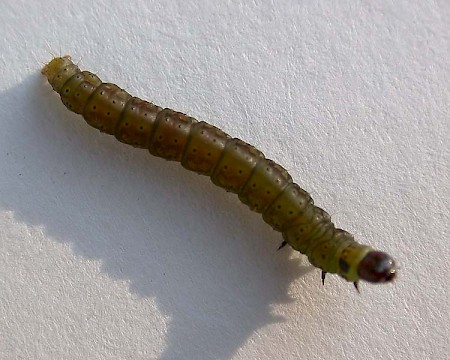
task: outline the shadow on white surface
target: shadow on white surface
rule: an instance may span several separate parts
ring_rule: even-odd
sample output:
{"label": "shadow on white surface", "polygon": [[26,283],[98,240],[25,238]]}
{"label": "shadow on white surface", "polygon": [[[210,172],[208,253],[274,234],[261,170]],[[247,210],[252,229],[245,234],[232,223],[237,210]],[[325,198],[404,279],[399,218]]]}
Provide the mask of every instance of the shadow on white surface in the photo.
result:
{"label": "shadow on white surface", "polygon": [[264,224],[260,216],[252,213],[234,197],[213,186],[208,178],[189,173],[178,164],[167,162],[121,144],[112,137],[103,135],[87,126],[82,118],[67,111],[38,74],[33,74],[15,88],[0,94],[0,104],[23,104],[4,124],[0,137],[17,139],[16,145],[0,146],[5,166],[0,208],[13,212],[16,219],[32,226],[42,226],[47,237],[70,244],[75,255],[103,262],[103,271],[112,278],[129,283],[131,292],[143,297],[155,298],[160,310],[170,317],[165,349],[160,359],[230,358],[260,328],[283,319],[270,313],[272,306],[292,301],[288,294],[290,283],[312,269],[302,265],[290,250],[275,251],[282,237]]}

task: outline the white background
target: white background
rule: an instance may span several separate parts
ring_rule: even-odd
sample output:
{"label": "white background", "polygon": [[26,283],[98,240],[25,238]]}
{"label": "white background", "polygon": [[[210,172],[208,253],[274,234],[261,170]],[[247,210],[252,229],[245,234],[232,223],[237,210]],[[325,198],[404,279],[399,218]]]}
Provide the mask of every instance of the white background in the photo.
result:
{"label": "white background", "polygon": [[[449,315],[450,85],[450,1],[377,1],[205,1],[32,1],[2,0],[0,8],[0,359],[446,359],[449,352]],[[335,224],[354,233],[359,240],[391,253],[401,267],[396,283],[380,286],[361,284],[361,296],[342,278],[330,275],[322,288],[319,271],[309,265],[305,258],[287,248],[276,253],[281,237],[233,196],[212,185],[208,178],[185,171],[180,165],[150,156],[147,151],[134,149],[96,131],[62,105],[39,71],[52,54],[70,54],[83,68],[97,72],[104,81],[115,82],[133,94],[209,122],[261,149],[267,156],[284,165],[299,184],[311,193],[317,204],[331,213]]]}

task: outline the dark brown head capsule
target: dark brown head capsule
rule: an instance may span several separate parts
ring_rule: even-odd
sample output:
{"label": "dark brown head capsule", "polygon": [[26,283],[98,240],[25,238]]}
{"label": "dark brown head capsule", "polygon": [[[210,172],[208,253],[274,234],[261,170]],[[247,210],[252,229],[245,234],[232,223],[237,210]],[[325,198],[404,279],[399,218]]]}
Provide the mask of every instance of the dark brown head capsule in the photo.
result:
{"label": "dark brown head capsule", "polygon": [[392,281],[396,275],[396,267],[395,262],[392,257],[385,253],[380,251],[370,251],[363,259],[360,263],[358,267],[358,274],[361,279],[373,283],[383,283]]}

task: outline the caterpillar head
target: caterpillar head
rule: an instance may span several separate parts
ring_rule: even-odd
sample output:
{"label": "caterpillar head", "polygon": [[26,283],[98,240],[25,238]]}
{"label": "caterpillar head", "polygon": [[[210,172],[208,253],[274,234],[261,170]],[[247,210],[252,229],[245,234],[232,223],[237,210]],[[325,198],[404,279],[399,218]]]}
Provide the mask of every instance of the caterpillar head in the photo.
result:
{"label": "caterpillar head", "polygon": [[370,251],[362,260],[359,264],[358,269],[358,274],[361,279],[373,283],[384,283],[392,281],[395,277],[397,268],[396,267],[395,262],[391,256],[386,253],[379,251]]}

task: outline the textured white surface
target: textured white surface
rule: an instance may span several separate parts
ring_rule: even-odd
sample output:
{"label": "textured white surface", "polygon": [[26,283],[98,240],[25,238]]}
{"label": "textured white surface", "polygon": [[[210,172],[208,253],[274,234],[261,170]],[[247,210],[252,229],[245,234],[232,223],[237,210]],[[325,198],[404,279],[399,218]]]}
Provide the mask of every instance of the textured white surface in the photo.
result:
{"label": "textured white surface", "polygon": [[[449,235],[450,2],[446,1],[213,1],[115,1],[2,1],[0,15],[0,248],[0,359],[447,359],[449,351]],[[397,282],[387,286],[363,285],[359,296],[350,284],[333,275],[321,287],[319,271],[309,266],[305,259],[289,250],[275,251],[282,239],[234,197],[213,186],[208,179],[185,171],[180,165],[157,159],[93,130],[79,117],[67,111],[39,73],[40,65],[51,58],[47,50],[73,56],[83,69],[96,70],[103,79],[125,87],[131,93],[210,122],[255,145],[290,170],[295,180],[313,194],[317,204],[330,212],[336,224],[356,234],[359,239],[394,254],[402,268]]]}

